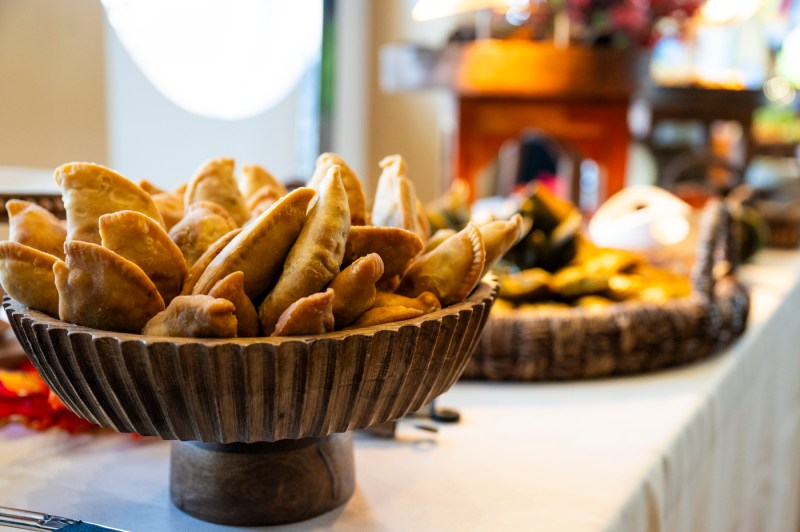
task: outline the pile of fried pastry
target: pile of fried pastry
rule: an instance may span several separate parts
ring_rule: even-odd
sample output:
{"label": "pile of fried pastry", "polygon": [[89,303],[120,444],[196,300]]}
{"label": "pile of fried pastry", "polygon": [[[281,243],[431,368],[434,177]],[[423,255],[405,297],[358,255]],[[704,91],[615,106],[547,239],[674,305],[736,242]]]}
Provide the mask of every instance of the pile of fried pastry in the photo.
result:
{"label": "pile of fried pastry", "polygon": [[478,225],[472,224],[446,238],[431,239],[429,226],[401,155],[384,157],[372,207],[369,211],[361,182],[341,157],[328,153],[319,156],[314,173],[306,186],[289,191],[262,166],[245,164],[237,175],[233,158],[217,158],[204,163],[186,184],[169,193],[144,180],[137,185],[111,169],[92,163],[67,163],[55,169],[54,177],[61,189],[66,213],[65,224],[39,205],[19,200],[8,201],[10,240],[0,242],[0,284],[16,301],[67,322],[103,330],[159,336],[211,338],[311,335],[411,319],[461,301],[468,296],[494,264],[521,237],[520,217]]}

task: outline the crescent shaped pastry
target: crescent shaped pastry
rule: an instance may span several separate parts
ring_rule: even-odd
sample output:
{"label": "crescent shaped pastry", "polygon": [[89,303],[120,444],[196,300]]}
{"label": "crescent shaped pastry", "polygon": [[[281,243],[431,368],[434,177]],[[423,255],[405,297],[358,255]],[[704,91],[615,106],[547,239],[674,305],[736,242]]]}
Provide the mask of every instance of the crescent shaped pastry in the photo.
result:
{"label": "crescent shaped pastry", "polygon": [[139,266],[107,249],[95,244],[79,241],[67,241],[65,245],[66,260],[54,263],[53,270],[59,295],[59,318],[67,322],[94,328],[119,332],[139,333],[150,319],[166,307],[156,287]]}
{"label": "crescent shaped pastry", "polygon": [[431,235],[425,245],[425,251],[426,253],[434,249],[448,238],[456,234],[458,232],[454,229],[448,228],[444,228],[438,230]]}
{"label": "crescent shaped pastry", "polygon": [[255,218],[274,204],[283,194],[279,194],[273,187],[267,185],[257,191],[247,199],[247,206],[251,214],[251,219]]}
{"label": "crescent shaped pastry", "polygon": [[380,255],[384,265],[384,272],[381,278],[382,282],[403,274],[413,259],[422,252],[425,243],[416,233],[398,228],[371,226],[353,226],[350,231],[346,245],[343,264],[348,265],[360,257],[373,253]]}
{"label": "crescent shaped pastry", "polygon": [[5,291],[10,296],[17,301],[31,308],[38,309],[54,317],[58,317],[59,301],[59,295],[56,288],[53,270],[53,265],[59,260],[57,257],[20,243],[9,241],[0,241],[0,283]]}
{"label": "crescent shaped pastry", "polygon": [[98,227],[98,220],[101,215],[122,210],[132,210],[148,215],[164,227],[164,222],[151,196],[135,184],[114,171],[98,164],[90,163],[69,163],[56,168],[54,175],[55,181],[60,186],[67,219],[67,240],[80,240],[100,244],[100,237]]}
{"label": "crescent shaped pastry", "polygon": [[44,208],[32,202],[15,199],[6,201],[6,207],[9,217],[9,240],[34,248],[59,258],[64,258],[63,246],[66,239],[67,231],[65,227],[57,217]]}
{"label": "crescent shaped pastry", "polygon": [[375,307],[362,314],[357,321],[346,329],[351,329],[378,325],[415,318],[423,315],[423,311],[418,309],[399,306],[388,306],[384,307]]}
{"label": "crescent shaped pastry", "polygon": [[149,217],[134,211],[121,211],[116,213],[107,214],[100,217],[99,224],[102,246],[129,260],[139,266],[155,285],[167,305],[180,292],[187,270],[186,262],[179,248],[169,237],[165,230]]}
{"label": "crescent shaped pastry", "polygon": [[247,296],[244,291],[244,275],[242,271],[237,271],[230,274],[216,283],[209,293],[209,295],[215,298],[221,298],[229,301],[234,304],[237,323],[237,337],[253,337],[258,336],[258,329],[259,325],[257,312],[252,302]]}
{"label": "crescent shaped pastry", "polygon": [[479,229],[471,222],[466,228],[446,240],[432,251],[418,258],[411,264],[401,280],[397,293],[413,298],[426,291],[432,292],[439,300],[443,306],[448,306],[465,298],[479,282],[485,263],[485,252],[483,240]]}
{"label": "crescent shaped pastry", "polygon": [[152,195],[152,199],[163,219],[166,231],[168,231],[182,219],[185,214],[184,201],[182,196],[175,194],[166,192]]}
{"label": "crescent shaped pastry", "polygon": [[142,330],[142,334],[152,336],[186,337],[199,338],[229,338],[236,337],[237,327],[234,304],[225,299],[216,298],[206,295],[194,295],[190,296],[177,296],[166,309],[152,317],[145,325]]}
{"label": "crescent shaped pastry", "polygon": [[378,181],[375,197],[371,213],[372,224],[376,226],[397,227],[417,233],[424,241],[428,238],[420,226],[416,208],[417,200],[413,183],[407,178],[407,167],[403,158],[397,154],[383,158],[380,163],[382,171]]}
{"label": "crescent shaped pastry", "polygon": [[376,294],[376,284],[384,272],[383,261],[377,253],[372,253],[358,259],[335,276],[329,286],[335,294],[333,301],[333,312],[336,328],[340,329],[352,323],[362,314],[373,306]]}
{"label": "crescent shaped pastry", "polygon": [[317,189],[330,168],[336,165],[340,167],[342,179],[347,195],[348,204],[350,211],[351,226],[366,225],[366,200],[361,181],[354,172],[339,155],[332,153],[323,153],[317,158],[315,171],[307,186]]}
{"label": "crescent shaped pastry", "polygon": [[259,306],[259,316],[264,334],[271,334],[280,315],[294,302],[301,298],[321,291],[339,272],[350,227],[350,216],[346,193],[338,167],[334,166],[330,169],[320,185],[317,201],[310,210],[299,236],[289,252],[283,266],[283,270],[275,286]]}
{"label": "crescent shaped pastry", "polygon": [[394,293],[379,291],[376,295],[374,302],[373,307],[388,307],[397,306],[416,309],[420,310],[425,314],[441,309],[441,304],[435,295],[430,292],[423,292],[415,298],[411,298]]}
{"label": "crescent shaped pastry", "polygon": [[523,219],[519,214],[515,214],[509,221],[501,220],[490,222],[478,227],[483,239],[486,253],[486,257],[482,276],[489,272],[496,262],[501,259],[510,248],[520,239],[522,232]]}
{"label": "crescent shaped pastry", "polygon": [[334,330],[334,316],[332,308],[334,297],[333,291],[329,289],[322,293],[317,293],[302,298],[290,305],[280,316],[275,326],[273,336],[289,336],[323,334]]}
{"label": "crescent shaped pastry", "polygon": [[193,177],[189,182],[185,193],[184,202],[187,207],[196,202],[202,200],[212,201],[225,209],[233,218],[239,226],[243,225],[250,216],[247,210],[244,197],[239,189],[234,173],[234,160],[230,158],[217,158],[206,162],[198,169]]}
{"label": "crescent shaped pastry", "polygon": [[211,262],[227,245],[230,241],[242,231],[242,228],[235,228],[221,237],[211,245],[205,251],[190,268],[184,280],[183,287],[180,295],[191,295],[194,287]]}
{"label": "crescent shaped pastry", "polygon": [[208,248],[221,237],[238,226],[224,208],[210,201],[199,201],[189,206],[183,219],[170,229],[169,236],[181,250],[189,269]]}
{"label": "crescent shaped pastry", "polygon": [[207,294],[216,283],[231,273],[241,271],[244,275],[244,290],[251,301],[260,302],[279,277],[287,255],[303,229],[308,205],[315,196],[315,192],[309,188],[301,187],[286,195],[244,228],[209,264],[192,290],[194,294]]}
{"label": "crescent shaped pastry", "polygon": [[254,194],[263,188],[267,187],[272,190],[280,197],[284,195],[288,192],[285,186],[267,170],[261,166],[256,164],[246,164],[242,166],[242,172],[239,178],[239,188],[246,199],[250,199]]}

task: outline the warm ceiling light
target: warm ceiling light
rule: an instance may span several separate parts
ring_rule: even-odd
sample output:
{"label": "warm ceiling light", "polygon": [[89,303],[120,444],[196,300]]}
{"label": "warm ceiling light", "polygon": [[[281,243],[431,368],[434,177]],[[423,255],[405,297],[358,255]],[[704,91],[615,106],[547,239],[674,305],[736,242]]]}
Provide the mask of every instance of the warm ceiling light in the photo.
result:
{"label": "warm ceiling light", "polygon": [[227,2],[216,0],[102,0],[111,25],[135,63],[155,87],[168,99],[185,110],[206,117],[231,120],[252,117],[273,106],[288,94],[320,52],[322,25],[322,0],[231,0]]}
{"label": "warm ceiling light", "polygon": [[749,19],[759,10],[763,3],[763,0],[707,0],[700,10],[701,17],[706,21],[713,24],[725,24],[743,21]]}
{"label": "warm ceiling light", "polygon": [[[412,18],[417,21],[426,21],[453,15],[486,9],[507,8],[521,4],[520,0],[419,0],[412,9]],[[527,5],[528,1],[526,0],[523,3]]]}

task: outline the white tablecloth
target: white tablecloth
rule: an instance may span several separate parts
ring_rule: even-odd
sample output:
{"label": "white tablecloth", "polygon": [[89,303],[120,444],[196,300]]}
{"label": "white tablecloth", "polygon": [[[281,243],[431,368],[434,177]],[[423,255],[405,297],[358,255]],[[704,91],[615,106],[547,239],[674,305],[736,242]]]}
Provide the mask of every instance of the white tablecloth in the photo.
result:
{"label": "white tablecloth", "polygon": [[[745,268],[745,278],[753,287],[753,309],[748,333],[732,350],[706,361],[652,375],[578,383],[545,384],[459,383],[439,403],[462,411],[462,423],[442,427],[433,443],[407,435],[400,442],[359,435],[356,440],[356,493],[344,507],[306,522],[270,530],[458,530],[615,531],[799,531],[800,471],[800,255],[768,250]],[[36,434],[14,426],[0,430],[0,505],[39,510],[137,531],[179,530],[208,531],[229,529],[192,519],[170,505],[168,489],[169,443],[114,434],[68,436],[56,430]]]}

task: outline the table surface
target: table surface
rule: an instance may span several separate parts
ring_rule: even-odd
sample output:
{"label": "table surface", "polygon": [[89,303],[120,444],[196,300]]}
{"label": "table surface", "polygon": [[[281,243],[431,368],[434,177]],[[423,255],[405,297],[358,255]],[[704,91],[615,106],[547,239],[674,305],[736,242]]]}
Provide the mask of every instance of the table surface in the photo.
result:
{"label": "table surface", "polygon": [[[750,461],[744,446],[751,416],[759,420],[754,448],[763,450],[762,440],[779,431],[795,456],[800,433],[800,386],[782,386],[787,395],[783,403],[774,397],[769,415],[758,409],[753,393],[772,398],[778,376],[759,372],[772,370],[798,381],[799,365],[778,367],[768,357],[796,353],[800,338],[796,319],[785,335],[780,320],[793,318],[791,306],[800,303],[800,254],[769,250],[758,255],[754,264],[745,267],[744,278],[753,289],[753,310],[748,333],[732,349],[706,361],[650,375],[572,383],[529,384],[461,382],[439,400],[439,405],[459,409],[463,419],[458,425],[441,425],[438,435],[420,437],[404,419],[398,441],[358,433],[355,443],[357,489],[351,500],[341,508],[305,522],[269,530],[688,530],[707,530],[718,518],[743,530],[797,530],[797,508],[765,507],[783,503],[782,495],[797,503],[797,482],[783,477],[800,478],[800,460],[784,454],[776,443]],[[0,430],[0,505],[42,511],[130,530],[242,530],[197,521],[171,506],[168,489],[169,443],[110,433],[70,436],[56,429],[37,434],[13,425]],[[739,498],[743,484],[766,495],[754,498],[762,512],[755,515]],[[740,482],[749,466],[778,472],[768,481]],[[748,517],[733,517],[732,502],[740,506]],[[736,434],[727,440],[729,425]],[[759,349],[767,341],[770,349]]]}

